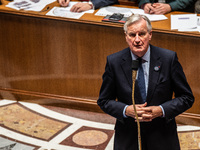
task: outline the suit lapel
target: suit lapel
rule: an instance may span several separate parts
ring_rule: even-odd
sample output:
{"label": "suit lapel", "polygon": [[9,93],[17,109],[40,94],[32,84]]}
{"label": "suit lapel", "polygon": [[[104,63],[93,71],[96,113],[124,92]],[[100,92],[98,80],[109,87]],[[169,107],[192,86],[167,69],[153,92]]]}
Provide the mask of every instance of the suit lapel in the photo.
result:
{"label": "suit lapel", "polygon": [[[160,75],[161,65],[162,67],[162,62],[160,60],[160,56],[157,50],[156,53],[154,50],[156,47],[149,45],[151,46],[150,61],[149,77],[149,81],[147,97],[147,102],[149,103],[151,99],[157,84]],[[122,57],[122,59],[121,66],[124,73],[127,79],[130,86],[131,88],[132,86],[132,70],[131,68],[132,60],[129,47],[128,49],[127,47],[126,51]]]}
{"label": "suit lapel", "polygon": [[155,47],[153,46],[151,46],[150,61],[149,77],[149,83],[148,87],[147,100],[148,103],[151,101],[152,97],[153,94],[157,84],[160,74],[162,63],[160,60],[160,56],[157,50],[156,52],[154,51]]}
{"label": "suit lapel", "polygon": [[124,73],[127,79],[130,86],[132,87],[132,69],[131,68],[132,60],[130,52],[130,50],[128,47],[127,49],[123,56],[122,57],[122,61],[121,66]]}

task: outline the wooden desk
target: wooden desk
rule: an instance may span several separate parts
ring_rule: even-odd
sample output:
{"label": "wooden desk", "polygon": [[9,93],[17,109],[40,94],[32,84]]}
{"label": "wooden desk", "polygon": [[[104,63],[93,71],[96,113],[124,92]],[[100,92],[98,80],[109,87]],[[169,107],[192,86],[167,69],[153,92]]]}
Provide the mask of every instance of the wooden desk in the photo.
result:
{"label": "wooden desk", "polygon": [[[123,31],[122,24],[100,22],[103,17],[92,14],[85,14],[80,20],[57,17],[46,16],[44,11],[40,13],[34,12],[15,11],[0,5],[0,49],[1,53],[0,57],[0,82],[2,98],[21,100],[26,100],[46,104],[58,104],[64,107],[84,107],[89,110],[100,111],[96,103],[102,81],[101,79],[104,71],[106,60],[106,56],[113,53],[121,50],[127,47]],[[200,38],[200,34],[196,32],[179,32],[170,30],[170,14],[167,14],[168,20],[156,22],[152,22],[153,28],[153,37],[151,44],[176,51],[187,77],[189,83],[194,93],[196,99],[195,103],[191,109],[187,111],[189,113],[200,114],[200,85],[199,87],[200,79],[200,52],[199,48]],[[54,3],[48,6],[52,9],[58,3]],[[177,14],[181,12],[175,12],[172,14]],[[76,102],[80,103],[75,106]]]}

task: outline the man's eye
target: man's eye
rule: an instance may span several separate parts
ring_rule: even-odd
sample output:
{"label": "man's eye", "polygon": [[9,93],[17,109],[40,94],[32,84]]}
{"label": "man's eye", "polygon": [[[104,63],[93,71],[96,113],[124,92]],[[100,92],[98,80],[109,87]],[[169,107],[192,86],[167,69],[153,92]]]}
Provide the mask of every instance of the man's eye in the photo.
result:
{"label": "man's eye", "polygon": [[137,35],[135,34],[129,34],[130,37],[135,37]]}
{"label": "man's eye", "polygon": [[141,37],[146,35],[146,33],[140,33],[139,36],[141,36]]}

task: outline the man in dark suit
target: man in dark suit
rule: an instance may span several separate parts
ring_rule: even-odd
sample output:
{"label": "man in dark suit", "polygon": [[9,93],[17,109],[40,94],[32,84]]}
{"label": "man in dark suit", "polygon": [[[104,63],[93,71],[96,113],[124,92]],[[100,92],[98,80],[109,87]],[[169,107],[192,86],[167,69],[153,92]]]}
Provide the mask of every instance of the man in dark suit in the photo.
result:
{"label": "man in dark suit", "polygon": [[[115,4],[118,4],[119,3],[118,0],[81,0],[86,2],[83,3],[83,2],[76,3],[78,4],[73,5],[70,11],[75,12],[81,12],[86,11],[92,9],[99,9],[99,8]],[[58,2],[59,2],[61,6],[65,7],[68,6],[68,5],[70,1],[71,0],[58,0]]]}
{"label": "man in dark suit", "polygon": [[138,0],[138,6],[143,9],[145,13],[154,14],[164,14],[168,13],[172,11],[177,11],[190,12],[194,13],[194,8],[196,0]]}
{"label": "man in dark suit", "polygon": [[140,95],[139,91],[135,92],[135,98],[136,108],[140,123],[142,144],[142,150],[180,150],[180,147],[177,132],[177,127],[175,121],[175,117],[190,108],[194,102],[194,98],[191,90],[188,84],[182,68],[178,60],[176,53],[172,51],[150,45],[149,42],[152,37],[152,29],[150,21],[146,16],[140,15],[132,15],[124,25],[125,35],[129,47],[107,57],[107,62],[104,75],[103,76],[103,81],[98,101],[97,102],[101,109],[108,114],[116,118],[114,148],[116,150],[138,150],[137,124],[135,119],[135,115],[132,103],[132,66],[131,68],[132,61],[137,59],[138,57],[143,59],[142,63],[142,67],[144,71],[144,75],[146,95],[145,101],[142,100]]}

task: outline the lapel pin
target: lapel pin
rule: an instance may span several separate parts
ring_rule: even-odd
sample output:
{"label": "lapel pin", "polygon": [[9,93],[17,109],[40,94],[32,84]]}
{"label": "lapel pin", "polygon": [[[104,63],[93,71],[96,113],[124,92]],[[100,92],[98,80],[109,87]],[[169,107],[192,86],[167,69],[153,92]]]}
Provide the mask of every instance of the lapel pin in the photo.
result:
{"label": "lapel pin", "polygon": [[160,67],[161,66],[155,66],[154,69],[155,71],[159,71]]}

